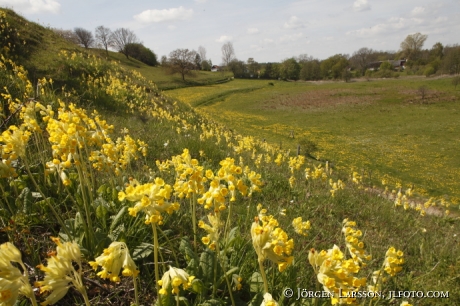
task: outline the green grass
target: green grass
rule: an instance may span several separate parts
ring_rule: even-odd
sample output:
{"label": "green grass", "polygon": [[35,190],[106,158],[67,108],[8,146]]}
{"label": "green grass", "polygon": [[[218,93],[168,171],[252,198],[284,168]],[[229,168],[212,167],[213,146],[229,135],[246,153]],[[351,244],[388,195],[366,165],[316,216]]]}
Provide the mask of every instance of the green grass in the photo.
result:
{"label": "green grass", "polygon": [[[460,153],[457,149],[460,141],[459,134],[460,91],[455,91],[448,78],[437,79],[417,78],[391,80],[375,80],[368,82],[340,83],[302,83],[274,82],[275,86],[270,86],[267,81],[239,80],[206,88],[189,88],[167,92],[172,96],[191,104],[214,119],[246,135],[255,135],[272,143],[295,151],[301,139],[308,139],[318,144],[320,149],[317,153],[321,159],[330,161],[340,167],[350,167],[372,171],[379,177],[387,176],[407,186],[412,184],[424,195],[441,196],[446,195],[458,202],[460,198]],[[429,90],[428,96],[422,101],[418,88],[424,84]]]}
{"label": "green grass", "polygon": [[[404,299],[416,305],[460,305],[460,250],[458,238],[460,224],[458,216],[421,216],[419,212],[397,206],[372,188],[373,181],[366,175],[358,185],[353,182],[349,166],[372,168],[376,154],[369,147],[369,143],[393,159],[391,152],[409,147],[420,138],[425,146],[451,148],[442,134],[443,129],[453,127],[453,135],[447,138],[453,142],[458,140],[455,112],[457,95],[446,80],[407,79],[344,84],[340,83],[298,83],[238,80],[221,84],[182,88],[165,92],[178,100],[172,100],[142,79],[112,63],[84,56],[73,59],[71,54],[56,61],[57,48],[50,54],[38,47],[27,57],[16,61],[29,67],[29,80],[34,81],[37,74],[59,77],[65,87],[46,85],[38,100],[56,109],[59,98],[67,104],[74,103],[90,112],[96,108],[103,120],[114,125],[112,139],[123,136],[122,129],[127,128],[131,137],[148,143],[148,155],[130,163],[119,176],[94,170],[87,159],[81,161],[78,172],[75,164],[66,170],[72,184],[64,189],[60,175],[45,172],[45,164],[53,159],[48,130],[41,133],[36,131],[28,143],[25,156],[13,162],[20,175],[16,178],[0,177],[0,243],[10,241],[18,247],[34,281],[43,279],[44,273],[37,268],[57,248],[48,237],[57,236],[79,242],[82,252],[84,282],[92,305],[126,305],[134,301],[132,279],[122,276],[120,284],[99,278],[87,263],[113,240],[125,241],[140,271],[140,304],[149,305],[157,301],[152,260],[152,230],[144,221],[144,212],[133,217],[126,212],[135,204],[118,198],[118,191],[125,191],[130,178],[138,179],[141,184],[153,181],[155,177],[163,178],[166,184],[174,185],[182,170],[161,172],[154,162],[170,160],[187,148],[203,169],[217,173],[223,160],[228,157],[260,174],[263,185],[252,197],[237,195],[231,216],[228,208],[222,212],[221,221],[230,220],[234,235],[219,238],[224,263],[243,279],[241,290],[233,293],[237,305],[260,305],[262,293],[257,275],[259,268],[251,238],[250,229],[260,202],[278,221],[280,226],[294,242],[293,264],[282,273],[268,259],[264,263],[270,292],[281,305],[292,305],[296,301],[283,299],[283,288],[323,290],[307,259],[310,249],[327,250],[337,244],[345,253],[345,242],[341,230],[344,217],[356,221],[366,250],[373,257],[358,275],[371,281],[371,273],[382,266],[386,250],[392,246],[405,252],[403,270],[387,282],[383,290],[449,291],[449,299],[411,298],[379,301],[361,300],[363,305],[399,305]],[[194,274],[203,283],[201,295],[184,290],[180,294],[192,305],[230,305],[229,292],[220,268],[213,268],[214,253],[199,241],[194,251],[190,205],[192,199],[173,198],[181,208],[171,215],[165,214],[159,237],[161,273],[171,264]],[[296,169],[289,169],[288,157],[277,166],[273,159],[306,138],[319,144],[321,157],[342,166],[342,170],[306,179],[304,170],[326,165],[310,159]],[[33,95],[10,63],[0,73],[0,93],[22,100]],[[291,224],[292,219],[300,216],[312,223],[308,237],[296,235]],[[58,305],[82,304],[82,296],[72,288]],[[417,89],[422,84],[428,85],[434,91],[423,104],[415,98]],[[52,48],[53,33],[37,26],[36,34],[46,37],[41,46]],[[332,197],[330,183],[341,179],[347,186]],[[101,76],[114,79],[100,88],[87,81]],[[242,137],[237,131],[274,143],[274,148]],[[211,211],[198,204],[196,218],[205,222]],[[381,159],[376,169],[385,173],[398,167]],[[430,159],[425,162],[435,174],[436,183],[442,167]],[[87,51],[59,40],[62,49],[83,53]],[[306,299],[304,305],[329,305],[331,301]],[[133,60],[120,65],[138,71],[143,66]],[[85,156],[97,146],[93,143],[80,152]],[[20,124],[22,119],[16,115],[6,125]],[[157,72],[166,84],[173,84],[174,80]],[[118,107],[127,102],[137,101],[132,112],[128,106]],[[198,239],[206,235],[205,229],[198,229]],[[86,75],[70,75],[76,71],[86,71]],[[44,130],[47,124],[39,118],[38,123]],[[213,285],[217,288],[215,298],[211,299]],[[199,113],[226,125],[209,121]],[[394,177],[406,182],[398,171]],[[204,181],[205,191],[209,190],[209,180]],[[42,303],[46,292],[36,298]],[[289,177],[297,179],[291,187]],[[72,71],[61,68],[73,65]],[[21,304],[27,304],[28,300],[22,297]],[[71,128],[61,130],[71,134]],[[28,117],[37,110],[29,110]],[[294,130],[294,139],[288,136]],[[112,53],[114,59],[120,55]]]}

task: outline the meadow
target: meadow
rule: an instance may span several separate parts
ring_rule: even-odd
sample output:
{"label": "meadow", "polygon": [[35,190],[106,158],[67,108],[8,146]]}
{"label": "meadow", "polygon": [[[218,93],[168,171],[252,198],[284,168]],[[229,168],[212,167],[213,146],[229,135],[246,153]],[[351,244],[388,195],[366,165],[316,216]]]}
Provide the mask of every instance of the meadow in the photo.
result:
{"label": "meadow", "polygon": [[[211,118],[246,135],[254,135],[260,140],[264,139],[272,144],[296,152],[298,145],[310,141],[316,144],[319,149],[314,152],[301,152],[312,153],[314,157],[331,162],[340,169],[352,168],[362,173],[369,173],[375,180],[386,179],[394,184],[399,183],[414,187],[417,192],[424,196],[444,196],[455,204],[459,204],[460,194],[460,154],[458,150],[460,129],[459,112],[460,91],[450,84],[450,78],[428,79],[428,77],[361,81],[348,83],[340,82],[271,82],[263,80],[236,80],[225,84],[201,88],[188,88],[172,91],[167,94],[192,105]],[[422,98],[420,89],[424,85],[427,89],[427,95]]]}
{"label": "meadow", "polygon": [[[320,114],[326,110],[316,102],[302,108],[304,98],[312,84],[236,80],[213,86],[182,84],[183,89],[160,91],[153,78],[160,70],[143,71],[147,78],[129,62],[108,60],[100,53],[69,44],[48,29],[28,21],[8,9],[0,9],[0,37],[2,45],[0,60],[0,305],[247,305],[454,305],[460,303],[460,250],[458,236],[460,224],[449,199],[437,198],[418,200],[408,183],[379,182],[378,187],[367,173],[336,165],[340,161],[311,158],[317,151],[298,155],[290,151],[288,142],[292,127],[274,120],[280,113],[279,106],[290,110],[292,120],[310,107]],[[327,83],[323,93],[311,93],[320,101],[333,94],[340,98],[327,107],[352,117],[353,111],[347,108],[357,93],[345,95],[343,84]],[[438,90],[425,98],[433,103],[421,103],[417,108],[450,105],[436,100]],[[165,87],[178,81],[174,76],[163,75]],[[207,111],[220,105],[227,117]],[[319,154],[329,154],[318,139],[312,138],[320,148]],[[257,128],[256,123],[272,120],[267,129]],[[294,144],[303,127],[300,123],[292,138]],[[227,110],[226,99],[241,107]],[[256,108],[240,116],[242,109],[250,109],[251,105]],[[356,110],[367,104],[355,103]],[[257,97],[270,97],[263,103]]]}

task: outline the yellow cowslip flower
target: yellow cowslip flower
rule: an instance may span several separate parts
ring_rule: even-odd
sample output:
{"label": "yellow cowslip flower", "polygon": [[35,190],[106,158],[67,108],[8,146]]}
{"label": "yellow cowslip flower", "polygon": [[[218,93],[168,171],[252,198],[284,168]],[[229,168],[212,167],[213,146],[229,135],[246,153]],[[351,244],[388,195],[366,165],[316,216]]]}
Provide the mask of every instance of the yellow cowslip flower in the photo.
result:
{"label": "yellow cowslip flower", "polygon": [[136,202],[135,206],[128,209],[130,215],[136,217],[138,212],[142,211],[146,214],[145,223],[148,224],[153,223],[158,224],[162,224],[163,217],[160,215],[164,212],[170,214],[179,209],[179,204],[167,201],[170,199],[172,190],[171,186],[165,183],[163,179],[159,178],[155,178],[154,183],[148,183],[141,186],[137,180],[132,180],[125,191],[119,191],[118,198],[121,202],[125,199],[132,202]]}
{"label": "yellow cowslip flower", "polygon": [[208,214],[208,220],[210,224],[210,225],[201,220],[199,221],[198,226],[199,227],[205,230],[208,234],[208,235],[202,238],[202,242],[206,245],[212,250],[215,250],[217,244],[219,240],[220,232],[222,226],[222,222],[220,220],[218,215],[212,214]]}
{"label": "yellow cowslip flower", "polygon": [[275,301],[270,293],[266,292],[263,297],[264,298],[261,304],[261,306],[278,306],[278,303]]}
{"label": "yellow cowslip flower", "polygon": [[314,249],[310,250],[308,258],[317,276],[318,281],[323,285],[324,290],[332,294],[331,301],[333,305],[339,303],[352,303],[356,300],[351,293],[358,291],[361,287],[366,285],[366,279],[364,278],[360,279],[353,276],[359,272],[360,268],[352,259],[345,259],[344,255],[338,247],[335,244],[333,248],[326,251],[316,252]]}
{"label": "yellow cowslip flower", "polygon": [[170,266],[168,271],[164,273],[163,278],[157,282],[161,287],[158,294],[164,295],[168,295],[170,291],[172,294],[179,295],[180,291],[180,287],[181,285],[185,291],[191,286],[193,280],[194,280],[195,276],[189,276],[188,273],[181,269]]}
{"label": "yellow cowslip flower", "polygon": [[282,229],[278,227],[278,222],[273,216],[259,215],[252,224],[251,231],[252,242],[258,257],[259,262],[263,262],[266,258],[277,264],[280,272],[282,272],[293,262],[293,257],[291,254],[294,247],[294,243],[293,239],[289,239],[286,233]]}
{"label": "yellow cowslip flower", "polygon": [[306,236],[308,235],[308,230],[311,228],[310,221],[303,221],[301,216],[297,218],[295,218],[292,222],[295,232],[301,235]]}
{"label": "yellow cowslip flower", "polygon": [[342,228],[342,232],[344,235],[347,248],[353,260],[358,264],[365,266],[364,260],[369,261],[371,260],[371,256],[367,254],[364,248],[364,243],[358,239],[362,236],[362,232],[356,229],[356,222],[347,220],[349,219],[344,219],[342,223],[343,227]]}
{"label": "yellow cowslip flower", "polygon": [[384,271],[388,273],[390,275],[395,277],[396,273],[400,272],[402,269],[401,265],[404,263],[404,259],[402,258],[404,254],[402,251],[398,250],[397,251],[394,247],[390,247],[387,251],[384,263]]}
{"label": "yellow cowslip flower", "polygon": [[238,291],[242,289],[242,284],[243,278],[236,274],[233,274],[232,277],[233,288],[231,288],[235,291]]}
{"label": "yellow cowslip flower", "polygon": [[199,204],[203,204],[206,209],[211,209],[214,205],[214,212],[218,212],[226,209],[225,202],[226,202],[225,198],[229,192],[228,188],[224,184],[220,184],[220,180],[215,176],[211,181],[208,191],[204,192],[202,196],[197,201]]}
{"label": "yellow cowslip flower", "polygon": [[402,302],[401,302],[400,306],[411,306],[413,305],[407,302],[408,301],[404,301]]}
{"label": "yellow cowslip flower", "polygon": [[136,266],[129,253],[129,250],[124,242],[112,242],[108,248],[104,249],[103,254],[96,258],[95,261],[90,261],[89,263],[95,271],[100,265],[104,269],[96,274],[102,278],[110,279],[113,282],[120,282],[119,274],[123,267],[122,276],[132,276],[136,277],[139,272],[136,267]]}
{"label": "yellow cowslip flower", "polygon": [[[54,304],[64,297],[71,285],[72,285],[81,293],[86,297],[86,292],[85,287],[82,281],[81,254],[80,249],[75,242],[67,242],[63,243],[57,238],[52,237],[51,239],[57,244],[56,253],[47,259],[47,267],[41,264],[37,267],[46,274],[43,281],[36,282],[36,286],[40,288],[40,292],[42,293],[46,291],[50,292],[45,301],[42,305]],[[78,268],[78,271],[74,267],[74,262]]]}
{"label": "yellow cowslip flower", "polygon": [[[29,282],[27,270],[22,261],[20,252],[12,243],[7,242],[0,245],[0,305],[14,305],[20,293],[30,299],[35,299],[32,288]],[[23,275],[18,268],[11,263],[13,262],[19,264],[24,271]]]}

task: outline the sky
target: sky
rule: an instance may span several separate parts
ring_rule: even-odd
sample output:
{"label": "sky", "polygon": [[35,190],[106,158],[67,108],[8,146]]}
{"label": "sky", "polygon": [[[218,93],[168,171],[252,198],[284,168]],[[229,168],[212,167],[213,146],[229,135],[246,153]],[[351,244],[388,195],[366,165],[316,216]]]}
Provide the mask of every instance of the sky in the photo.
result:
{"label": "sky", "polygon": [[144,45],[160,57],[178,49],[198,50],[199,45],[206,49],[206,59],[210,59],[214,65],[222,63],[222,45],[228,42],[232,42],[237,59],[244,61],[251,57],[258,62],[280,62],[285,59],[303,54],[322,60],[339,53],[351,55],[362,47],[385,51],[398,51],[401,43],[407,36],[418,32],[428,35],[424,48],[430,48],[437,42],[447,45],[460,44],[460,0],[251,0],[171,0],[165,1],[147,0],[0,0],[0,7],[11,8],[29,20],[49,27],[69,30],[80,27],[94,32],[96,27],[102,25],[113,30],[124,27],[132,30]]}

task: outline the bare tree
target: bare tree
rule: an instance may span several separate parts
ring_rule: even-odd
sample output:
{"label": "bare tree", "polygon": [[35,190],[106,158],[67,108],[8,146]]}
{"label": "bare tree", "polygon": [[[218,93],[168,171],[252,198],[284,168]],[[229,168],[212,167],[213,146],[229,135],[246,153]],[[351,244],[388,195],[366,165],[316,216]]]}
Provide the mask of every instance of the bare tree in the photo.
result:
{"label": "bare tree", "polygon": [[94,42],[94,40],[92,32],[82,28],[81,28],[78,27],[74,29],[74,32],[76,36],[78,39],[79,44],[83,45],[86,49],[92,46]]}
{"label": "bare tree", "polygon": [[185,75],[190,74],[194,68],[195,64],[196,52],[192,50],[184,49],[176,49],[170,53],[168,63],[172,73],[180,73],[184,82],[185,80]]}
{"label": "bare tree", "polygon": [[112,42],[111,38],[112,32],[110,29],[105,27],[101,25],[102,26],[98,26],[95,30],[95,35],[96,41],[99,45],[103,46],[106,51],[107,56],[108,54],[108,47],[112,46]]}
{"label": "bare tree", "polygon": [[197,53],[199,54],[202,61],[205,61],[206,59],[206,50],[203,46],[199,46],[198,49]]}
{"label": "bare tree", "polygon": [[139,39],[137,37],[134,32],[128,29],[124,28],[119,28],[114,31],[110,37],[111,41],[113,42],[113,46],[117,49],[117,51],[123,54],[128,58],[129,58],[130,53],[129,46],[133,44],[140,43]]}
{"label": "bare tree", "polygon": [[372,61],[374,51],[371,49],[364,47],[354,52],[350,60],[354,66],[358,68],[361,72],[362,75],[364,75],[370,62]]}
{"label": "bare tree", "polygon": [[236,59],[235,52],[233,46],[234,45],[230,42],[226,42],[222,47],[222,59],[225,66],[228,66],[231,61],[235,59]]}
{"label": "bare tree", "polygon": [[76,44],[79,44],[79,40],[74,31],[70,30],[56,29],[55,27],[53,30],[54,34],[55,33],[69,42]]}
{"label": "bare tree", "polygon": [[416,59],[423,46],[423,45],[426,40],[428,36],[420,33],[414,33],[416,34],[408,35],[406,38],[400,45],[402,53],[406,58],[411,59]]}

